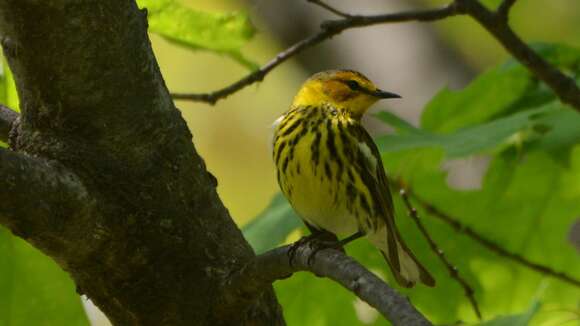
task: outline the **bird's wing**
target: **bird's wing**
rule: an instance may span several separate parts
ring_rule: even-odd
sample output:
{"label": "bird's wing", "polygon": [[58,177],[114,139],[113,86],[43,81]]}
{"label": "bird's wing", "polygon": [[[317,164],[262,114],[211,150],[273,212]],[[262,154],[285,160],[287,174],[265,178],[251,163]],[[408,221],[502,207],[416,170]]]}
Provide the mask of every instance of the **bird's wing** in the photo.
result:
{"label": "bird's wing", "polygon": [[377,216],[383,219],[387,227],[387,239],[389,251],[388,253],[389,262],[394,270],[400,270],[400,263],[398,258],[396,242],[397,240],[395,232],[397,232],[394,220],[394,208],[391,194],[386,176],[378,149],[367,131],[360,124],[354,124],[349,127],[352,134],[359,143],[357,144],[359,149],[358,154],[360,158],[356,161],[365,162],[364,166],[357,171],[366,187],[368,188],[373,200],[376,204],[374,209],[378,209]]}
{"label": "bird's wing", "polygon": [[[360,124],[354,124],[352,132],[359,142],[360,154],[364,157],[364,161],[367,162],[367,169],[360,169],[359,174],[370,191],[373,201],[377,203],[376,207],[380,210],[377,215],[386,223],[387,246],[388,252],[384,253],[390,266],[393,271],[398,282],[402,285],[407,287],[412,286],[414,281],[420,281],[429,286],[433,286],[436,282],[426,269],[421,264],[404,242],[395,224],[395,216],[394,207],[387,177],[382,162],[380,154],[377,147],[368,133]],[[415,274],[417,277],[410,277],[402,274]]]}

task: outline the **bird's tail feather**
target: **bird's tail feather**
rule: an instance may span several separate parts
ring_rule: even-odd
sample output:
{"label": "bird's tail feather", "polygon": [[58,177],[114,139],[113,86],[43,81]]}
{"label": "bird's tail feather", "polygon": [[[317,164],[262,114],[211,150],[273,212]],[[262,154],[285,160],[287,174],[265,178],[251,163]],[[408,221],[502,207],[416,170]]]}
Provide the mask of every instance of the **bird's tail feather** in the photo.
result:
{"label": "bird's tail feather", "polygon": [[388,232],[387,227],[382,227],[374,233],[368,234],[368,238],[376,247],[380,249],[390,268],[395,278],[400,285],[404,287],[413,287],[418,281],[428,286],[435,286],[435,280],[408,248],[399,235],[397,231],[393,232]]}

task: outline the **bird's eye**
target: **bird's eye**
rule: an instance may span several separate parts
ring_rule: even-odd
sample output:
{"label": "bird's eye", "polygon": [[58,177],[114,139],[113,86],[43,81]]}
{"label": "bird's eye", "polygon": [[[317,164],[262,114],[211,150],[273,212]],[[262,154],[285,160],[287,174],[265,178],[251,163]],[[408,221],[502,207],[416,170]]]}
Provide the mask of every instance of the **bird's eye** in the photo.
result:
{"label": "bird's eye", "polygon": [[349,80],[345,82],[348,87],[352,90],[360,90],[361,88],[360,84],[356,81],[352,80]]}

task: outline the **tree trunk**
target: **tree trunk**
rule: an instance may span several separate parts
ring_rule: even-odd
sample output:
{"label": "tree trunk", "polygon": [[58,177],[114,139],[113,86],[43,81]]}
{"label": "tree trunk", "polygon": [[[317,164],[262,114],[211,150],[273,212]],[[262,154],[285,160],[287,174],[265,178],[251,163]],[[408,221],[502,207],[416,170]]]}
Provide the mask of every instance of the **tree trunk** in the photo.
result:
{"label": "tree trunk", "polygon": [[179,112],[174,105],[162,78],[147,36],[146,11],[140,11],[133,0],[5,0],[0,2],[0,28],[3,49],[16,79],[22,114],[11,140],[12,151],[0,149],[0,222],[54,259],[76,282],[79,293],[85,294],[117,325],[283,325],[280,308],[271,289],[254,301],[247,302],[222,290],[223,280],[231,272],[254,257],[254,253],[232,220],[215,191],[216,183],[192,144],[192,136]]}

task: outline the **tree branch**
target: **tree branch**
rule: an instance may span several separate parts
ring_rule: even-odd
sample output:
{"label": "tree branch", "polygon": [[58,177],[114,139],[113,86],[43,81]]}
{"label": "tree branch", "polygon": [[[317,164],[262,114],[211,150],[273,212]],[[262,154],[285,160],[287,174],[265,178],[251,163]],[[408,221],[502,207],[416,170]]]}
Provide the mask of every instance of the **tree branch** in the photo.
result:
{"label": "tree branch", "polygon": [[289,251],[295,244],[276,248],[258,256],[235,273],[226,278],[225,291],[236,295],[236,298],[244,297],[250,300],[275,281],[290,277],[294,273],[300,271],[309,271],[318,276],[330,278],[357,295],[361,299],[375,308],[394,325],[412,326],[417,325],[432,325],[429,321],[411,305],[409,301],[379,278],[357,262],[340,251],[333,249],[325,249],[317,251],[308,244],[304,243],[296,247],[291,262]]}
{"label": "tree branch", "polygon": [[506,19],[509,10],[515,1],[505,0],[500,7],[500,11],[496,13],[492,12],[486,8],[477,0],[456,0],[458,7],[474,19],[498,40],[507,51],[541,80],[547,84],[554,92],[562,102],[573,106],[576,110],[580,111],[580,91],[574,79],[566,75],[554,67],[535,52],[515,34],[508,24]]}
{"label": "tree branch", "polygon": [[[282,314],[272,288],[266,289],[259,298],[237,310],[228,309],[219,295],[221,275],[237,269],[255,255],[218,197],[215,186],[193,144],[190,130],[172,101],[154,56],[148,36],[146,12],[139,9],[135,1],[101,0],[5,0],[0,2],[0,20],[1,42],[6,59],[13,73],[22,110],[18,132],[11,140],[11,146],[22,154],[2,150],[0,163],[0,222],[53,258],[73,278],[79,292],[88,296],[115,325],[283,325]],[[77,186],[77,198],[69,193]],[[214,313],[217,309],[226,310],[225,314]]]}
{"label": "tree branch", "polygon": [[407,191],[403,188],[400,188],[400,194],[404,203],[408,210],[409,215],[415,223],[422,234],[426,239],[431,249],[445,266],[452,278],[458,282],[463,289],[466,297],[467,297],[478,319],[481,320],[482,316],[478,305],[474,295],[474,290],[460,274],[457,268],[450,263],[442,250],[438,248],[438,247],[419,218],[417,211],[411,204],[407,195]]}
{"label": "tree branch", "polygon": [[500,245],[474,230],[468,226],[461,223],[458,218],[450,216],[412,192],[412,190],[407,189],[408,194],[418,203],[422,206],[428,214],[444,222],[452,227],[456,231],[463,234],[477,242],[489,250],[497,254],[538,272],[561,280],[575,286],[580,287],[580,280],[560,271],[556,271],[549,267],[538,263],[532,262],[519,254],[510,252],[502,247]]}
{"label": "tree branch", "polygon": [[333,7],[330,5],[320,0],[306,0],[309,2],[319,6],[325,9],[326,10],[331,12],[338,16],[345,18],[349,18],[353,16]]}
{"label": "tree branch", "polygon": [[[75,227],[80,223],[86,222],[87,217],[94,209],[94,201],[90,196],[79,178],[57,162],[49,161],[4,149],[0,149],[0,204],[0,223],[6,226],[14,233],[26,239],[30,238],[31,234],[44,235],[50,239],[47,248],[49,252],[56,248],[63,250],[64,243],[56,238],[60,235]],[[58,255],[63,255],[62,251]]]}
{"label": "tree branch", "polygon": [[218,101],[256,82],[262,81],[265,76],[278,65],[308,48],[316,45],[348,29],[379,24],[394,23],[413,21],[426,22],[435,21],[462,14],[467,14],[477,21],[500,42],[508,52],[551,88],[561,101],[570,105],[580,112],[580,91],[575,81],[551,65],[524,43],[513,31],[506,22],[509,12],[516,0],[504,0],[496,12],[492,12],[487,9],[476,0],[456,0],[444,7],[438,9],[424,10],[415,10],[389,14],[365,16],[347,14],[323,2],[314,0],[310,1],[344,18],[339,20],[329,21],[321,23],[321,31],[291,46],[262,67],[230,85],[214,92],[204,93],[175,93],[171,96],[176,100],[185,100],[206,102],[213,105]]}
{"label": "tree branch", "polygon": [[0,104],[0,141],[8,142],[9,134],[13,124],[15,122],[19,115],[18,113],[5,106]]}
{"label": "tree branch", "polygon": [[516,0],[503,0],[503,1],[500,5],[497,10],[497,14],[501,19],[506,21],[508,20],[509,12],[510,11],[512,6],[515,4]]}
{"label": "tree branch", "polygon": [[412,21],[417,21],[424,22],[438,20],[455,15],[460,14],[456,6],[452,4],[442,8],[427,10],[415,10],[398,13],[373,16],[352,16],[339,20],[324,22],[321,26],[321,31],[311,36],[296,43],[280,53],[273,59],[257,70],[228,86],[213,92],[207,93],[195,93],[191,94],[183,93],[173,93],[172,96],[174,100],[185,100],[206,102],[213,105],[219,100],[223,99],[244,88],[256,82],[262,81],[265,76],[272,70],[283,62],[307,49],[335,36],[348,29],[378,24],[407,22]]}

